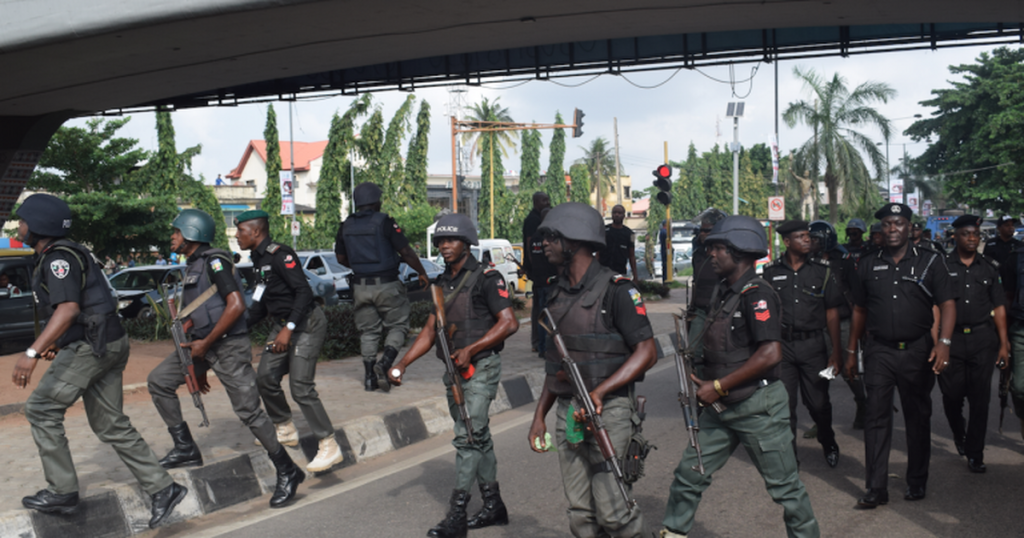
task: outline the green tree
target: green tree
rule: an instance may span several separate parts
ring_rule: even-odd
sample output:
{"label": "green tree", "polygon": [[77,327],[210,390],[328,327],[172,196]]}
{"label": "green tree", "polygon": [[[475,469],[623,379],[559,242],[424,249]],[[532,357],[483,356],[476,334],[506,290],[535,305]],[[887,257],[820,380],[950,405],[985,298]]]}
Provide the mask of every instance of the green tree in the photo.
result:
{"label": "green tree", "polygon": [[170,111],[163,109],[156,112],[156,126],[158,142],[158,150],[140,171],[136,188],[144,192],[152,194],[167,193],[176,193],[180,196],[187,187],[182,183],[190,178],[192,159],[201,152],[201,145],[190,147],[180,154],[176,151],[176,138]]}
{"label": "green tree", "polygon": [[49,142],[27,184],[28,190],[41,190],[56,194],[75,194],[85,192],[110,192],[127,181],[132,170],[150,157],[149,152],[137,147],[138,139],[116,137],[117,131],[130,121],[130,117],[108,121],[98,118],[88,119],[86,127],[60,127]]}
{"label": "green tree", "polygon": [[[328,137],[328,143],[323,154],[322,165],[317,187],[316,203],[317,213],[315,223],[309,239],[315,246],[309,248],[329,248],[333,242],[341,219],[341,192],[351,192],[351,166],[350,155],[355,146],[354,123],[357,117],[366,113],[370,102],[370,94],[365,94],[352,102],[344,114],[340,116],[336,113],[332,119]],[[300,238],[300,243],[308,235],[304,232]]]}
{"label": "green tree", "polygon": [[[567,198],[566,192],[564,162],[566,148],[565,143],[565,134],[564,129],[554,129],[549,154],[549,163],[542,189],[548,194],[553,207],[565,202]],[[560,113],[556,113],[555,124],[563,124],[563,119]]]}
{"label": "green tree", "polygon": [[380,185],[383,192],[383,205],[386,212],[394,214],[409,207],[412,200],[408,189],[404,183],[405,178],[404,165],[401,153],[401,146],[411,126],[411,118],[415,96],[410,94],[395,113],[388,125],[381,151],[378,157],[385,181]]}
{"label": "green tree", "polygon": [[762,219],[767,219],[768,180],[753,171],[751,152],[742,152],[739,170],[739,192],[738,196],[742,199],[739,205],[740,214]]}
{"label": "green tree", "polygon": [[387,168],[383,166],[380,156],[383,150],[384,138],[384,126],[383,113],[379,105],[374,110],[370,117],[361,127],[357,145],[358,150],[364,161],[364,168],[356,170],[356,183],[371,182],[383,188],[387,180]]}
{"label": "green tree", "polygon": [[[542,144],[542,136],[538,130],[529,130],[522,133],[521,159],[518,192],[513,210],[511,226],[511,230],[522,230],[523,222],[532,209],[532,195],[540,190],[540,156]],[[520,237],[519,233],[511,237]]]}
{"label": "green tree", "polygon": [[581,163],[575,163],[570,168],[570,180],[571,180],[569,201],[581,203],[590,205],[590,194],[592,190],[590,186],[591,182],[591,177],[587,166]]}
{"label": "green tree", "polygon": [[843,189],[845,201],[853,201],[863,192],[865,182],[870,182],[871,178],[860,152],[865,152],[880,178],[885,168],[884,157],[871,138],[854,128],[876,127],[881,131],[884,139],[888,140],[891,135],[891,122],[870,105],[875,102],[886,103],[896,96],[897,91],[885,83],[868,81],[859,85],[851,91],[846,80],[837,73],[828,81],[814,71],[796,67],[793,72],[814,97],[814,102],[800,101],[790,103],[783,115],[783,119],[790,128],[802,123],[814,129],[815,134],[801,146],[800,151],[816,169],[824,160],[825,182],[829,199],[829,222],[836,223],[839,217],[839,190]]}
{"label": "green tree", "polygon": [[[436,210],[427,203],[427,164],[430,124],[430,107],[428,101],[422,100],[416,121],[416,132],[408,147],[405,170],[406,176],[405,184],[406,194],[409,200],[409,208],[394,217],[413,245],[420,244],[421,237],[425,240],[426,228],[432,224]],[[420,255],[429,255],[429,245],[421,244]]]}
{"label": "green tree", "polygon": [[[480,156],[483,161],[490,152],[490,141],[493,137],[495,153],[503,157],[508,157],[511,150],[515,150],[517,141],[519,137],[519,131],[499,131],[480,132],[464,133],[463,137],[470,145],[471,156]],[[486,97],[480,102],[470,106],[466,121],[473,122],[513,122],[509,110],[498,103],[499,97],[490,102]],[[470,124],[474,128],[486,128],[490,126],[484,123],[476,125]],[[485,139],[488,146],[484,146]]]}
{"label": "green tree", "polygon": [[190,201],[194,208],[203,211],[212,216],[215,224],[215,232],[212,246],[226,250],[230,248],[226,232],[226,222],[219,202],[216,197],[213,187],[205,184],[205,179],[201,176],[198,180],[185,176],[180,183],[179,199]]}
{"label": "green tree", "polygon": [[267,179],[266,188],[261,206],[269,215],[269,230],[270,236],[280,241],[284,241],[290,234],[288,219],[281,214],[282,199],[280,189],[280,173],[282,168],[278,130],[276,120],[276,115],[273,105],[269,103],[264,134],[267,158],[265,167]]}
{"label": "green tree", "polygon": [[592,141],[589,147],[580,147],[584,152],[584,156],[577,160],[575,164],[583,164],[587,169],[592,182],[591,188],[595,194],[595,207],[603,216],[604,212],[604,201],[607,194],[615,189],[616,174],[615,157],[613,149],[604,137],[599,137]]}
{"label": "green tree", "polygon": [[[483,132],[467,133],[463,136],[471,142],[471,155],[479,155],[481,159],[481,179],[482,187],[480,191],[479,206],[480,236],[509,238],[520,234],[512,227],[511,212],[515,201],[508,194],[503,177],[504,169],[502,158],[508,155],[508,151],[515,149],[519,131],[487,131]],[[473,122],[513,122],[508,109],[501,106],[496,97],[492,102],[485,98],[481,102],[471,106],[466,121]],[[470,124],[470,126],[483,128],[490,127],[486,123]],[[492,177],[493,179],[493,203],[492,200]],[[493,219],[493,230],[490,223]],[[492,218],[492,202],[494,219]]]}
{"label": "green tree", "polygon": [[148,253],[156,246],[167,255],[171,230],[171,223],[178,213],[175,197],[171,195],[144,197],[122,190],[83,192],[64,197],[72,212],[74,223],[70,236],[72,240],[88,245],[99,258],[134,252]]}
{"label": "green tree", "polygon": [[905,132],[915,140],[935,140],[915,162],[929,175],[944,174],[945,191],[949,198],[974,208],[1017,214],[1024,211],[1021,176],[1024,162],[1024,97],[1020,90],[1024,83],[1024,49],[1003,47],[993,51],[980,53],[974,63],[949,66],[951,74],[964,77],[962,81],[950,81],[952,87],[932,90],[933,98],[920,102],[924,106],[936,108],[929,118],[916,121]]}
{"label": "green tree", "polygon": [[691,219],[708,207],[707,199],[704,192],[704,184],[697,170],[698,157],[692,141],[689,147],[687,160],[683,162],[670,162],[670,164],[677,173],[677,179],[673,182],[672,193],[673,197],[672,204],[672,215],[674,220],[685,219]]}

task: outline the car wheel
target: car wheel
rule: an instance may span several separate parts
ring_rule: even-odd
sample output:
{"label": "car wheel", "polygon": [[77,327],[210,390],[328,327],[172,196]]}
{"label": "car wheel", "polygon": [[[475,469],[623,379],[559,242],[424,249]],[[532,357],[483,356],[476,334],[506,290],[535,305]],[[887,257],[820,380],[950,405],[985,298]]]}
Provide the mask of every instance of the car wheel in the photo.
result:
{"label": "car wheel", "polygon": [[151,319],[155,317],[155,314],[151,306],[144,306],[137,312],[136,317],[140,319]]}

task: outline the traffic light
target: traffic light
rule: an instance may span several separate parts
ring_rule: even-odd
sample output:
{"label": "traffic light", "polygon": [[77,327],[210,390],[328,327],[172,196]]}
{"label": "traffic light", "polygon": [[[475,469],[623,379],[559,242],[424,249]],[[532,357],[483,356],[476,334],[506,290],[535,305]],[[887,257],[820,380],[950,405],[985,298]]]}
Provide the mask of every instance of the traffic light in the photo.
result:
{"label": "traffic light", "polygon": [[578,138],[582,136],[583,132],[582,130],[584,113],[579,109],[574,109],[573,132],[573,138]]}
{"label": "traffic light", "polygon": [[672,183],[671,179],[672,171],[671,167],[665,164],[661,164],[652,173],[655,177],[654,185],[659,191],[656,195],[656,199],[661,203],[666,206],[670,205],[672,200],[671,189]]}

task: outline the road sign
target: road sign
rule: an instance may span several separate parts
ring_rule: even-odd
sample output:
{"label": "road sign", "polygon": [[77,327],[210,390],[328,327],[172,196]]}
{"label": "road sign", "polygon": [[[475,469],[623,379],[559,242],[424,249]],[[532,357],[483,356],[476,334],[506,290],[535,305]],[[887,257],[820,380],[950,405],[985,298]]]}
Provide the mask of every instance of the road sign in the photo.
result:
{"label": "road sign", "polygon": [[300,222],[298,221],[294,221],[292,222],[291,223],[291,235],[296,237],[300,236],[301,227],[300,226]]}
{"label": "road sign", "polygon": [[784,197],[780,196],[773,196],[768,198],[768,219],[771,221],[780,221],[785,220],[785,206]]}

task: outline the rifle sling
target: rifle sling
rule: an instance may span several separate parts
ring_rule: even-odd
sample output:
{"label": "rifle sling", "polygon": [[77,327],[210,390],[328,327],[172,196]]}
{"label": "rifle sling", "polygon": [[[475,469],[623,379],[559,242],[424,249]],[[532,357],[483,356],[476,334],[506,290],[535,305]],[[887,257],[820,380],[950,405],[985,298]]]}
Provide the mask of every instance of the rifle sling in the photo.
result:
{"label": "rifle sling", "polygon": [[214,284],[183,309],[179,310],[178,314],[175,318],[175,321],[179,321],[185,318],[200,307],[203,304],[217,293],[217,286]]}

